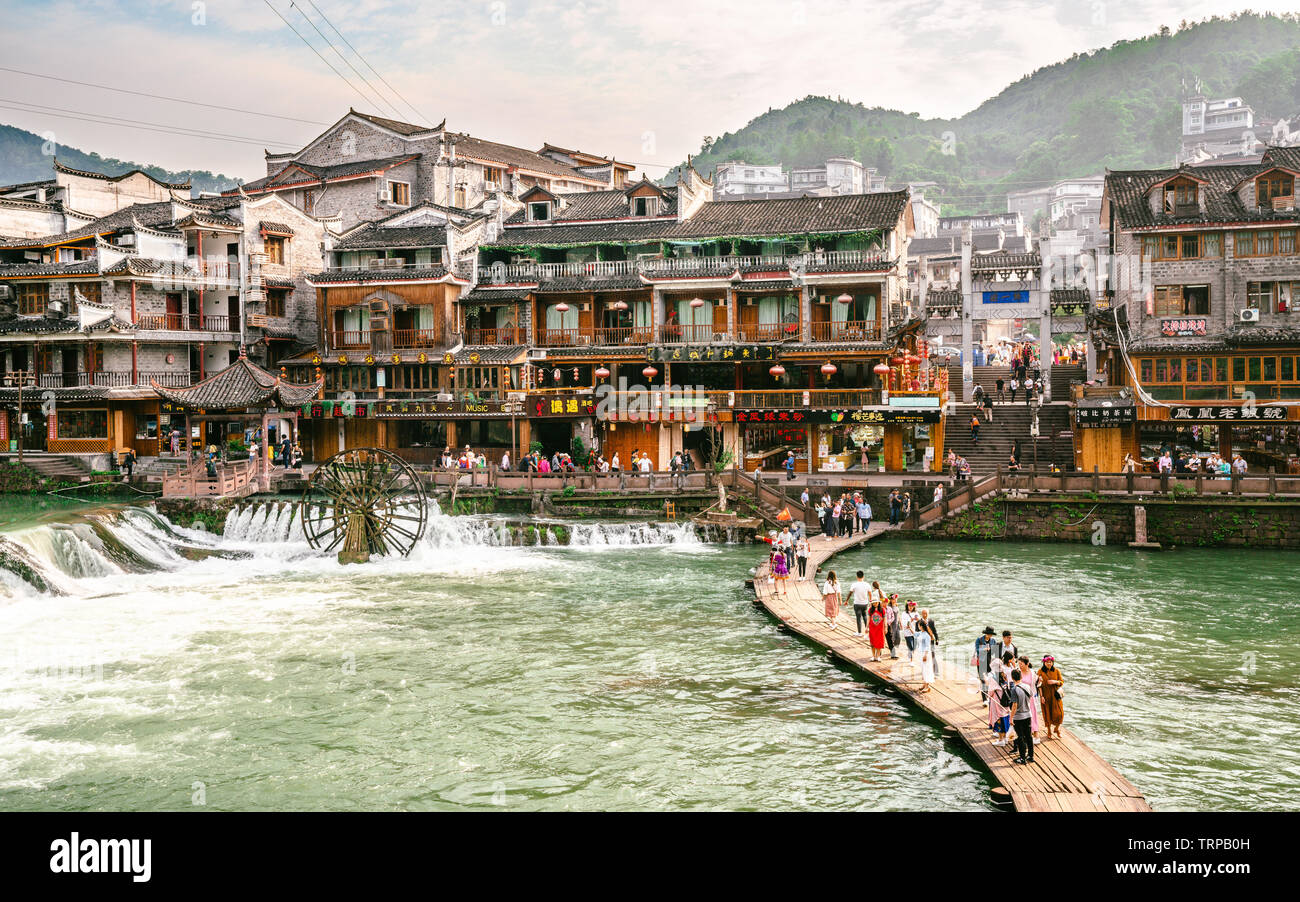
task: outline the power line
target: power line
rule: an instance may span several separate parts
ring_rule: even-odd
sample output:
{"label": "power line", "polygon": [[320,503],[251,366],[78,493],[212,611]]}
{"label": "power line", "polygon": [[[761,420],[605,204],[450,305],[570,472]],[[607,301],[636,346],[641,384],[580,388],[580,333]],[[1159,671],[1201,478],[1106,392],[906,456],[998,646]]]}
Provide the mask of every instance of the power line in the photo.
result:
{"label": "power line", "polygon": [[125,123],[137,124],[186,132],[196,137],[204,137],[221,138],[228,137],[261,144],[277,144],[283,146],[292,146],[289,142],[277,141],[269,141],[249,136],[231,135],[225,132],[214,132],[183,126],[170,125],[86,111],[37,104],[23,100],[8,98],[0,98],[0,102],[25,105],[35,109],[31,111],[52,111],[90,116]]}
{"label": "power line", "polygon": [[399,92],[368,62],[324,13],[310,0],[306,0],[317,13],[352,51],[383,83],[396,96],[420,119],[427,123],[433,120],[416,108]]}
{"label": "power line", "polygon": [[339,50],[330,39],[326,37],[313,20],[304,13],[294,2],[290,2],[290,8],[298,12],[301,17],[305,20],[325,43],[371,91],[379,102],[381,106],[386,105],[398,118],[403,115],[394,104],[381,94],[374,86]]}
{"label": "power line", "polygon": [[330,125],[328,122],[304,119],[259,111],[218,105],[187,99],[178,98],[81,81],[8,67],[0,66],[0,71],[10,72],[31,77],[61,82],[84,87],[96,88],[107,91],[207,108],[315,125]]}
{"label": "power line", "polygon": [[[296,146],[285,142],[254,139],[239,136],[219,135],[212,133],[167,126],[155,123],[143,123],[136,120],[123,119],[75,110],[65,110],[55,107],[46,107],[21,101],[10,101],[6,99],[0,99],[0,109],[7,109],[20,112],[35,113],[60,118],[88,122],[95,124],[127,128],[202,139],[208,141],[219,141],[265,147],[269,144],[290,147]],[[9,103],[25,104],[23,106],[10,106]],[[110,119],[118,121],[105,121]]]}
{"label": "power line", "polygon": [[270,0],[264,0],[267,6],[272,9],[299,38],[337,75],[343,80],[368,104],[372,101],[324,57],[270,2]]}

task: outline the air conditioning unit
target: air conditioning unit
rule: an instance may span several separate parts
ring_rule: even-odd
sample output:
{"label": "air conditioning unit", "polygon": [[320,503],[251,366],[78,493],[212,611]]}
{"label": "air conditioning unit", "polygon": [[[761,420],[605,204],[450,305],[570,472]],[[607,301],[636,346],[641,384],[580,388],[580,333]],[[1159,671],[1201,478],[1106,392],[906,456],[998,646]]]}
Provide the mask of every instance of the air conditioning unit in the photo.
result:
{"label": "air conditioning unit", "polygon": [[384,315],[372,315],[369,320],[370,331],[375,332],[387,332],[390,328],[390,321],[388,316]]}
{"label": "air conditioning unit", "polygon": [[378,191],[377,198],[378,202],[382,204],[392,203],[392,193],[385,188]]}
{"label": "air conditioning unit", "polygon": [[547,353],[546,349],[542,349],[532,348],[527,353],[527,361],[545,361],[547,358]]}
{"label": "air conditioning unit", "polygon": [[1258,309],[1249,308],[1241,310],[1239,316],[1241,322],[1259,322],[1260,312]]}
{"label": "air conditioning unit", "polygon": [[450,402],[454,400],[454,395],[451,393],[441,392],[436,395],[436,400],[440,402]]}
{"label": "air conditioning unit", "polygon": [[257,266],[266,265],[268,258],[267,254],[264,252],[250,252],[249,257],[249,262],[251,266]]}
{"label": "air conditioning unit", "polygon": [[583,312],[590,312],[591,308],[591,304],[589,302],[585,302],[580,304],[580,310]]}
{"label": "air conditioning unit", "polygon": [[134,246],[136,243],[136,236],[132,233],[127,233],[117,237],[115,243],[121,246]]}
{"label": "air conditioning unit", "polygon": [[386,315],[389,311],[389,304],[387,300],[383,298],[372,298],[369,302],[369,310],[372,315]]}

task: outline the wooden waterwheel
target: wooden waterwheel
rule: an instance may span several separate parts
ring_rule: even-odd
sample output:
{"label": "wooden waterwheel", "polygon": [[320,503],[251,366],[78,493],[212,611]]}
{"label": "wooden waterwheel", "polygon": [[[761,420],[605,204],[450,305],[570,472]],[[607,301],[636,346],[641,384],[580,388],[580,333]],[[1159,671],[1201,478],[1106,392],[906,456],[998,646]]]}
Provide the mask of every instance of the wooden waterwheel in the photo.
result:
{"label": "wooden waterwheel", "polygon": [[337,453],[314,471],[307,485],[300,506],[300,516],[306,538],[313,547],[325,553],[338,552],[340,562],[363,562],[371,556],[408,555],[423,535],[427,520],[427,504],[422,482],[416,472],[406,461],[386,450],[373,448],[357,448]]}

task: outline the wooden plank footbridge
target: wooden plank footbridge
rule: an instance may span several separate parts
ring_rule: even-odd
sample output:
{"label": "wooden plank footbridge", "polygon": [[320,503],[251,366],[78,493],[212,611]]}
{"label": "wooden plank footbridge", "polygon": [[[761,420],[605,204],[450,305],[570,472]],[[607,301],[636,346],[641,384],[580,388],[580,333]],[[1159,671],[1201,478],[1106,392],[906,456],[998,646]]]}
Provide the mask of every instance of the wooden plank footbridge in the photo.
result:
{"label": "wooden plank footbridge", "polygon": [[[960,739],[978,758],[999,785],[991,791],[995,803],[1022,811],[1144,812],[1152,809],[1139,790],[1071,732],[1063,727],[1060,740],[1045,740],[1035,746],[1033,764],[1017,765],[1009,746],[995,746],[973,674],[938,657],[931,691],[923,694],[919,667],[903,659],[873,663],[867,638],[855,638],[851,608],[847,623],[842,612],[837,629],[827,627],[816,572],[834,554],[863,544],[892,529],[888,525],[873,523],[868,533],[830,539],[820,536],[810,537],[809,580],[800,583],[792,574],[782,594],[770,583],[767,561],[760,565],[752,582],[757,601],[787,629],[825,648],[831,656],[850,663],[874,680],[943,723],[945,735]],[[841,587],[847,589],[853,580],[851,573],[839,574]]]}

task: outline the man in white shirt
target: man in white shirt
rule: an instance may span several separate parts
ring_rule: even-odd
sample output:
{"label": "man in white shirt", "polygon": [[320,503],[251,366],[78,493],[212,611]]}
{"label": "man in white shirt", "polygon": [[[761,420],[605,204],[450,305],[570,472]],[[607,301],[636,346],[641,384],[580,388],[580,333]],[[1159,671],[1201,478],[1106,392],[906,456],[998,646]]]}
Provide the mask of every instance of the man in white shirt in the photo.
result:
{"label": "man in white shirt", "polygon": [[871,586],[864,580],[864,571],[858,570],[856,580],[852,585],[849,593],[853,604],[858,632],[853,633],[855,637],[860,638],[866,636],[862,631],[864,625],[867,621],[867,611],[871,598]]}

